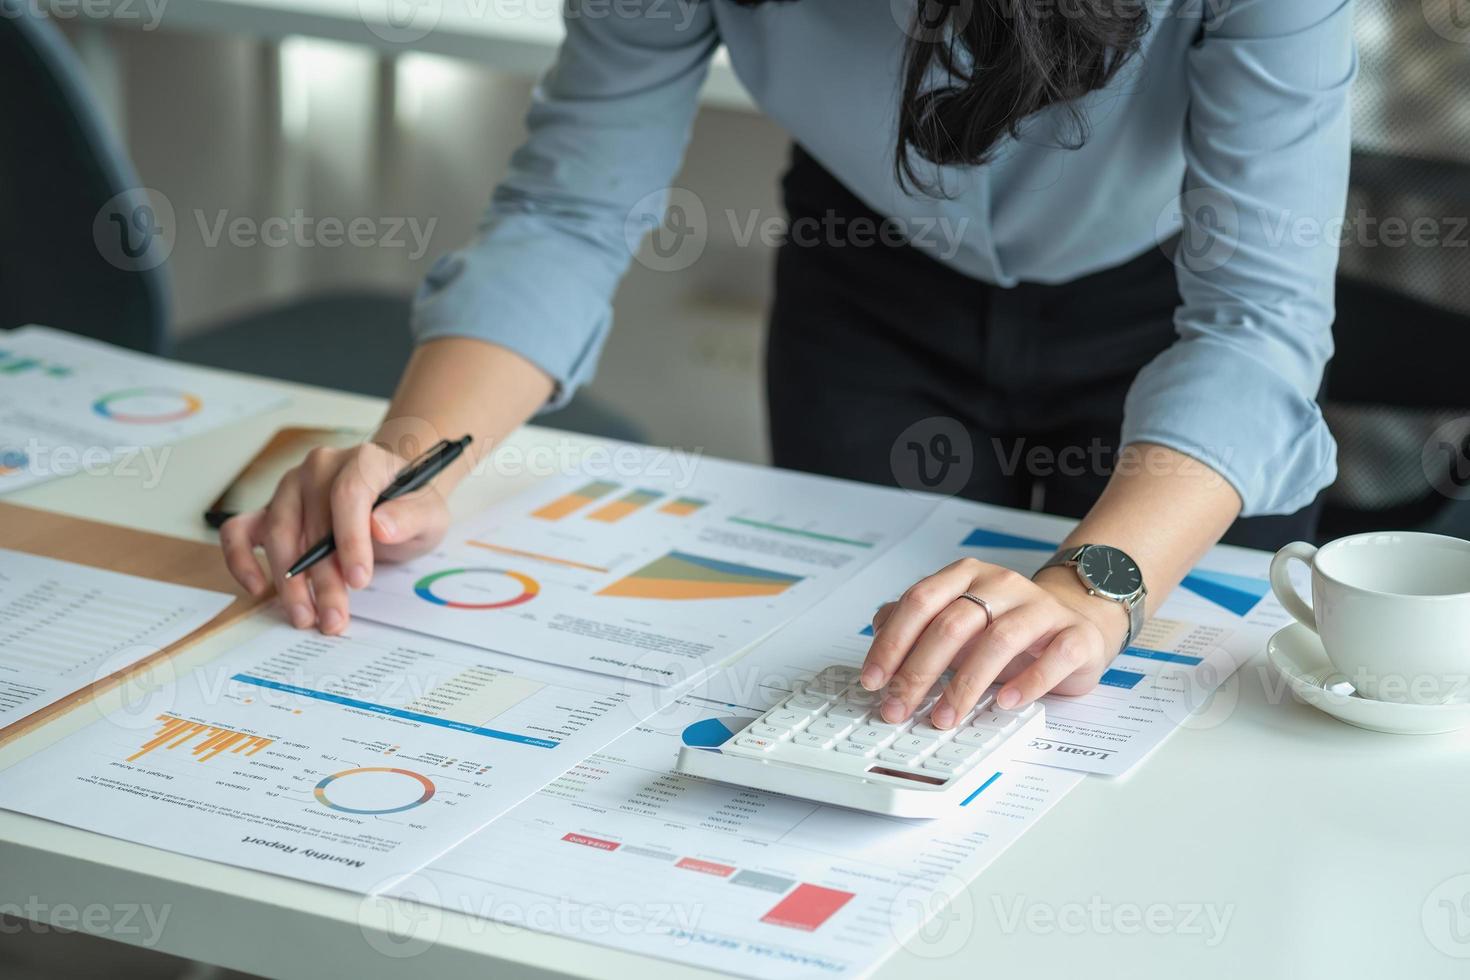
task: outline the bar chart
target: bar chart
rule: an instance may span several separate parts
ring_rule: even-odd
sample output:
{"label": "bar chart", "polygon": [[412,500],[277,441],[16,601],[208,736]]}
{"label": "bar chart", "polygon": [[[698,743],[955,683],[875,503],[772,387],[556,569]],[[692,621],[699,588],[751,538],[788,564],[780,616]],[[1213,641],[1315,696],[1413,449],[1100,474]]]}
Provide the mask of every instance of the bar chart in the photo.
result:
{"label": "bar chart", "polygon": [[643,509],[663,496],[659,490],[637,489],[600,507],[588,514],[588,519],[608,523],[616,523]]}
{"label": "bar chart", "polygon": [[157,750],[167,751],[185,749],[200,762],[207,762],[226,752],[237,755],[252,756],[273,743],[274,739],[250,734],[170,715],[158,715],[160,726],[152,737],[145,742],[138,751],[126,758],[126,762],[133,762]]}
{"label": "bar chart", "polygon": [[620,484],[608,481],[593,481],[561,496],[530,513],[532,517],[548,521],[558,521],[572,514],[618,489]]}

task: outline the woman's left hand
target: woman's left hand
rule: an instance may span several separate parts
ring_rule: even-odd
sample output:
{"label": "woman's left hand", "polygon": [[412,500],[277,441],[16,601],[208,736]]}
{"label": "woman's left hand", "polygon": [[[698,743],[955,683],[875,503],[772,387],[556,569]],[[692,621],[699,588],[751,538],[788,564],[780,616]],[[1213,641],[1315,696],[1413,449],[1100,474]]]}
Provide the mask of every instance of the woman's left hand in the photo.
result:
{"label": "woman's left hand", "polygon": [[[1008,569],[967,558],[957,561],[910,587],[899,600],[884,605],[874,617],[875,637],[862,669],[861,685],[868,690],[889,687],[880,714],[889,724],[903,721],[921,704],[944,670],[954,670],[929,718],[935,727],[948,728],[962,720],[997,677],[1007,682],[997,695],[997,705],[1009,709],[1024,705],[1047,693],[1080,694],[1092,689],[1126,636],[1129,615],[1119,603],[1089,595],[1071,568],[1048,569],[1035,581]],[[967,592],[985,600],[994,618],[979,604],[961,597]]]}

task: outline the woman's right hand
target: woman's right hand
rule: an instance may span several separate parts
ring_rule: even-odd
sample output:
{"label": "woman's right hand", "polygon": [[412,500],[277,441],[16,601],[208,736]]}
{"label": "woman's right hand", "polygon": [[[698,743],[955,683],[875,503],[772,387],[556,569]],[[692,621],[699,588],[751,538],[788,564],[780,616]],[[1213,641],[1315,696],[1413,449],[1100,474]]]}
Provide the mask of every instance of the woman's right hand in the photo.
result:
{"label": "woman's right hand", "polygon": [[[373,509],[377,496],[409,461],[375,443],[368,443],[349,449],[318,447],[282,479],[268,507],[232,517],[220,530],[226,565],[240,584],[254,596],[264,596],[273,582],[290,622],[297,628],[316,626],[325,634],[340,634],[348,625],[349,590],[368,586],[376,561],[398,562],[427,552],[442,539],[450,520],[446,499],[433,485]],[[336,552],[301,575],[288,580],[283,576],[305,551],[329,532],[335,534]],[[255,557],[255,547],[263,548],[269,571],[269,579]]]}

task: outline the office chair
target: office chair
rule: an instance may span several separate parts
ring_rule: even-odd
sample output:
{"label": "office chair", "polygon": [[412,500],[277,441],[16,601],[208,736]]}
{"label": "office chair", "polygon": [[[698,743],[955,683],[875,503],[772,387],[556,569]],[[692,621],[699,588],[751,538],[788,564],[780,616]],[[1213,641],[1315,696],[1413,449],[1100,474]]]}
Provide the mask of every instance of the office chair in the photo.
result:
{"label": "office chair", "polygon": [[0,123],[0,283],[0,329],[38,322],[141,351],[163,353],[168,345],[169,291],[164,264],[169,238],[128,159],[91,96],[81,63],[53,23],[35,13],[34,5],[18,0],[0,0]]}
{"label": "office chair", "polygon": [[[1470,354],[1470,152],[1470,122],[1463,94],[1470,82],[1470,50],[1435,29],[1439,12],[1448,18],[1453,0],[1427,0],[1424,6],[1392,0],[1359,0],[1358,14],[1361,72],[1353,100],[1355,143],[1348,211],[1351,232],[1344,246],[1337,290],[1336,353],[1328,371],[1322,410],[1339,444],[1339,478],[1326,494],[1320,535],[1324,540],[1358,531],[1400,527],[1470,536],[1470,473],[1470,439],[1463,439],[1454,422],[1463,418],[1470,433],[1470,393],[1462,368]],[[1394,218],[1410,230],[1420,220],[1435,232],[1435,245],[1387,230],[1383,223]]]}

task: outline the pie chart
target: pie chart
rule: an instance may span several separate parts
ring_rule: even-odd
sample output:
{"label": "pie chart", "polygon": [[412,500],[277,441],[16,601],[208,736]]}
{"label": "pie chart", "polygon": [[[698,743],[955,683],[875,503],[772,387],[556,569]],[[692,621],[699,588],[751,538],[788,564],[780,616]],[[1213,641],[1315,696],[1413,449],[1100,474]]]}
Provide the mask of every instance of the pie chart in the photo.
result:
{"label": "pie chart", "polygon": [[319,803],[335,811],[363,815],[385,815],[413,809],[429,801],[435,793],[435,786],[427,777],[406,769],[387,767],[360,767],[336,773],[322,779],[314,789],[314,796]]}
{"label": "pie chart", "polygon": [[756,719],[749,717],[711,717],[692,723],[683,730],[681,737],[685,746],[710,749],[717,748],[751,724]]}

